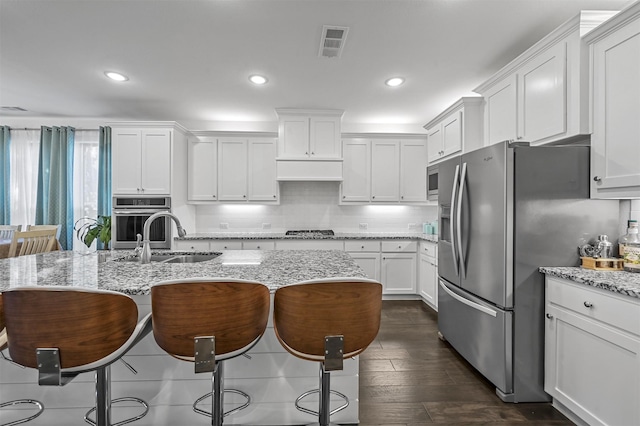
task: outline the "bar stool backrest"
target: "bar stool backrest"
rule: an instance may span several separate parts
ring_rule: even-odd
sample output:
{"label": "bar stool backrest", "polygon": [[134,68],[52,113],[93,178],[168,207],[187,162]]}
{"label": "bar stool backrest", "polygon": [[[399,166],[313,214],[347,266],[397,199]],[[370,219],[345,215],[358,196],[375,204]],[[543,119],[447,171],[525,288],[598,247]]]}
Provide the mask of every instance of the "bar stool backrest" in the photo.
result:
{"label": "bar stool backrest", "polygon": [[310,281],[278,288],[275,293],[274,304],[274,326],[276,335],[283,347],[296,357],[313,361],[324,361],[325,336],[344,335],[343,358],[353,357],[364,351],[375,338],[380,326],[382,287],[380,283],[372,280],[336,279],[335,281],[327,280]]}
{"label": "bar stool backrest", "polygon": [[182,359],[193,360],[194,354],[194,338],[198,336],[215,336],[215,360],[222,360],[234,357],[247,350],[247,346],[254,344],[264,333],[268,321],[270,305],[270,295],[268,287],[260,283],[241,280],[223,279],[165,281],[151,286],[153,331],[157,344],[169,354]]}
{"label": "bar stool backrest", "polygon": [[137,325],[138,310],[134,300],[123,294],[102,290],[93,290],[65,287],[42,287],[8,289],[3,293],[5,317],[10,356],[16,363],[37,369],[36,348],[59,348],[61,368],[71,368],[85,365],[102,359],[111,354],[127,342]]}

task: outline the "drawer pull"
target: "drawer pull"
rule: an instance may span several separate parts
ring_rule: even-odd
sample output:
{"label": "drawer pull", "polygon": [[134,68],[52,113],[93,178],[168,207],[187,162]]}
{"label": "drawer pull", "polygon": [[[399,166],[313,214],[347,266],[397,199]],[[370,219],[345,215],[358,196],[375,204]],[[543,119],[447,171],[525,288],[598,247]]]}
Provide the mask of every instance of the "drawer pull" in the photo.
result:
{"label": "drawer pull", "polygon": [[548,313],[547,312],[546,317],[549,319],[553,319],[553,315],[552,315]]}
{"label": "drawer pull", "polygon": [[366,247],[364,245],[360,247],[363,249]]}
{"label": "drawer pull", "polygon": [[590,308],[594,305],[590,302],[586,301],[583,303],[586,308]]}

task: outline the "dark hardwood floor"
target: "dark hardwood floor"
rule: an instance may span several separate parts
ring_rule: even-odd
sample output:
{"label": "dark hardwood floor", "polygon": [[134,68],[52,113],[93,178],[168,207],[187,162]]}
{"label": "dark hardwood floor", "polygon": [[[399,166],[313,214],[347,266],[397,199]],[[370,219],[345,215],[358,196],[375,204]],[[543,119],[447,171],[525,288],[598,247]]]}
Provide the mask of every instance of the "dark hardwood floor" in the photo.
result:
{"label": "dark hardwood floor", "polygon": [[569,420],[547,403],[506,404],[496,396],[494,387],[478,373],[446,343],[437,337],[437,314],[420,301],[383,301],[381,328],[377,339],[360,357],[360,426],[378,425],[397,426],[417,426],[434,424],[455,425],[573,425]]}

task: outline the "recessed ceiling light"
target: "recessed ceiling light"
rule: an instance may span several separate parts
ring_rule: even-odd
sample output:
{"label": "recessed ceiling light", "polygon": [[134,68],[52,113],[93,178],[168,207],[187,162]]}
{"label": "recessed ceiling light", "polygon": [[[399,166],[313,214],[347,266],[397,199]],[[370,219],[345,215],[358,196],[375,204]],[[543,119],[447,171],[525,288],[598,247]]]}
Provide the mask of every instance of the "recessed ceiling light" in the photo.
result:
{"label": "recessed ceiling light", "polygon": [[106,71],[104,74],[109,78],[116,81],[127,81],[129,78],[126,76],[122,74],[115,72],[110,71]]}
{"label": "recessed ceiling light", "polygon": [[249,78],[249,80],[253,83],[257,85],[262,85],[267,83],[268,81],[269,80],[265,77],[260,75],[251,75]]}
{"label": "recessed ceiling light", "polygon": [[385,82],[386,85],[391,87],[395,87],[399,86],[403,84],[405,80],[401,77],[392,77],[394,78],[390,78],[387,80]]}

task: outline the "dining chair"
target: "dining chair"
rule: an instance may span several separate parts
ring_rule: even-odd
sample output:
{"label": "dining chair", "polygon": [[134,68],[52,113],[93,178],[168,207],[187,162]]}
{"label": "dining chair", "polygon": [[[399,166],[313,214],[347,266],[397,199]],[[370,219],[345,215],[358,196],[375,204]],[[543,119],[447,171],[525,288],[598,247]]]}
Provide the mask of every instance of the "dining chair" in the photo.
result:
{"label": "dining chair", "polygon": [[[212,373],[212,392],[206,394],[194,401],[193,408],[196,413],[211,417],[211,425],[222,426],[224,417],[248,407],[251,400],[250,396],[241,390],[224,388],[223,384],[224,376],[223,371],[224,361],[244,354],[257,343],[265,331],[268,321],[270,306],[270,297],[269,288],[261,283],[231,278],[197,278],[192,279],[163,281],[151,286],[152,320],[154,337],[159,346],[165,351],[176,358],[194,363],[194,373]],[[223,408],[224,402],[223,397],[225,392],[241,395],[247,402],[225,412]],[[211,395],[211,412],[198,408],[198,404]]]}
{"label": "dining chair", "polygon": [[[0,408],[12,407],[16,406],[33,405],[38,411],[27,417],[23,417],[19,419],[13,420],[6,423],[2,423],[2,426],[12,426],[28,422],[40,416],[44,410],[43,404],[39,401],[31,399],[18,399],[9,401],[0,402]],[[7,348],[7,334],[5,328],[2,293],[0,293],[0,352]]]}
{"label": "dining chair", "polygon": [[22,225],[0,225],[0,240],[11,240],[13,236],[13,233],[17,231],[21,231]]}
{"label": "dining chair", "polygon": [[[330,371],[343,370],[343,360],[358,355],[370,345],[377,335],[380,324],[382,301],[382,285],[375,280],[354,278],[328,278],[302,282],[278,288],[275,293],[273,314],[275,335],[285,349],[297,358],[318,362],[320,366],[319,387],[303,393],[295,401],[296,408],[300,411],[317,416],[318,421],[315,425],[326,426],[330,424],[330,416],[346,408],[350,404],[347,396],[330,388]],[[312,410],[300,405],[302,399],[314,394],[319,394],[319,411]],[[338,396],[346,402],[331,411],[330,394]]]}
{"label": "dining chair", "polygon": [[[149,407],[145,401],[132,397],[111,398],[111,364],[119,360],[151,331],[151,313],[138,322],[138,308],[132,298],[124,294],[106,290],[59,286],[12,287],[2,293],[9,353],[12,361],[20,365],[38,370],[38,385],[43,386],[65,386],[81,373],[95,372],[95,390],[93,394],[95,406],[84,415],[85,422],[97,426],[116,426],[139,420],[147,414]],[[113,423],[111,419],[112,403],[133,402],[143,407],[144,412],[132,418]],[[89,417],[95,412],[95,420]]]}
{"label": "dining chair", "polygon": [[56,237],[58,240],[60,236],[61,226],[62,225],[27,225],[27,231],[36,230],[45,230],[56,229]]}
{"label": "dining chair", "polygon": [[57,244],[56,229],[50,228],[51,229],[28,231],[18,231],[14,233],[9,249],[8,256],[10,258],[19,256],[43,253],[53,251]]}

